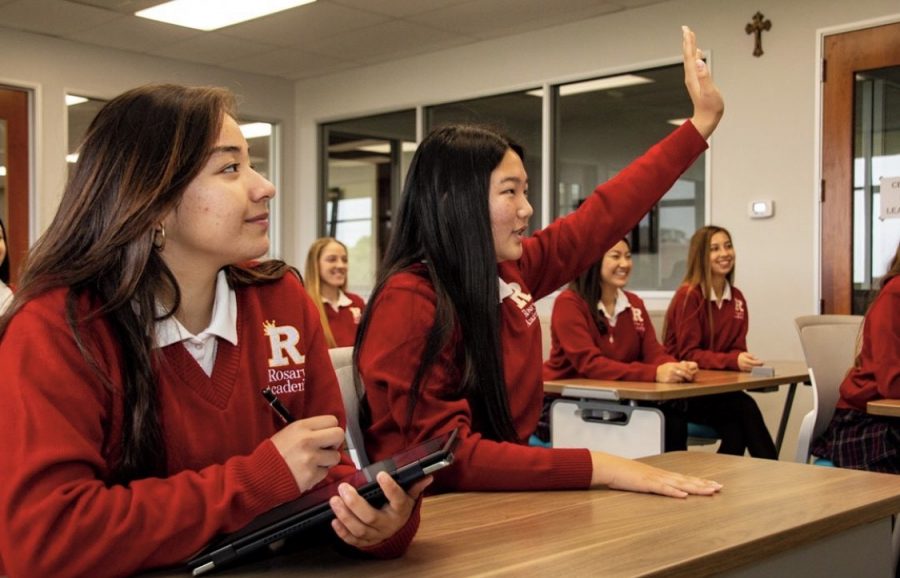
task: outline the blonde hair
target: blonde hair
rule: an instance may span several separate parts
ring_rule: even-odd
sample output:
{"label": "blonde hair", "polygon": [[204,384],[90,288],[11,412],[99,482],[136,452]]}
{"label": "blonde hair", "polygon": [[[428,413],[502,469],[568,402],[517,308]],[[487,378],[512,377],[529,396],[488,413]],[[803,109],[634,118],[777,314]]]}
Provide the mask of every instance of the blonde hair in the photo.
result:
{"label": "blonde hair", "polygon": [[[319,269],[319,260],[324,249],[331,243],[336,243],[347,251],[346,245],[332,237],[322,237],[313,242],[308,253],[305,266],[305,279],[307,292],[314,302],[319,313],[321,323],[326,341],[329,348],[333,348],[337,346],[326,315],[321,294],[321,277]],[[347,280],[345,276],[345,282],[340,288],[342,292],[346,290]]]}

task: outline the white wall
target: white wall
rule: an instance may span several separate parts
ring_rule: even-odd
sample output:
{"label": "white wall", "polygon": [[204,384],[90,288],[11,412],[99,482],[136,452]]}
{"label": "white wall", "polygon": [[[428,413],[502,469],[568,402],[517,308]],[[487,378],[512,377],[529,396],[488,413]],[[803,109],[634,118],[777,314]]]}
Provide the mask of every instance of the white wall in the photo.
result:
{"label": "white wall", "polygon": [[[586,77],[644,67],[680,56],[680,24],[689,24],[697,33],[700,46],[710,52],[712,73],[726,98],[726,116],[710,143],[710,221],[732,230],[738,256],[737,283],[747,297],[751,313],[750,350],[768,359],[800,359],[802,355],[792,320],[797,316],[817,312],[818,286],[818,129],[817,48],[822,30],[874,21],[900,20],[900,7],[896,0],[793,0],[676,0],[599,18],[296,83],[298,156],[297,187],[301,203],[293,224],[299,232],[294,248],[285,247],[288,256],[300,257],[316,235],[317,123],[327,121],[514,90],[543,82]],[[753,41],[743,29],[758,10],[772,21],[772,30],[763,34],[764,57],[752,57]],[[767,220],[749,220],[746,206],[753,199],[774,199],[775,217]],[[772,430],[779,415],[783,393],[758,396]],[[800,390],[789,431],[797,430],[800,415],[811,407],[808,391]],[[793,435],[786,441],[784,455],[793,455]]]}
{"label": "white wall", "polygon": [[[34,193],[32,242],[51,222],[65,183],[67,144],[65,93],[70,92],[97,98],[108,99],[128,89],[151,82],[169,82],[195,85],[208,84],[228,87],[238,95],[240,114],[282,124],[284,157],[281,164],[281,177],[282,213],[293,212],[290,190],[295,182],[294,164],[283,161],[294,157],[294,89],[293,82],[266,76],[234,72],[211,66],[186,63],[55,39],[50,37],[3,29],[0,35],[0,84],[30,89],[35,92],[34,173],[31,187]],[[286,243],[294,243],[291,227],[280,227],[288,233],[282,236]]]}

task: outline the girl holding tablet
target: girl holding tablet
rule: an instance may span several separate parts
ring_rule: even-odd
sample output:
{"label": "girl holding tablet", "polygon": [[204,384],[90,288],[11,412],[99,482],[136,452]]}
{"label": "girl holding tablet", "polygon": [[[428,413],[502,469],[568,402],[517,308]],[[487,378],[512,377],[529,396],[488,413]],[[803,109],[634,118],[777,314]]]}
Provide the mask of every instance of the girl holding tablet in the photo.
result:
{"label": "girl holding tablet", "polygon": [[[323,483],[354,472],[349,456],[339,451],[344,439],[342,401],[315,308],[296,277],[283,262],[250,263],[268,251],[268,205],[275,188],[250,166],[248,146],[234,117],[232,95],[224,89],[153,85],[128,91],[107,103],[89,127],[76,167],[52,224],[30,253],[10,310],[0,320],[0,438],[0,573],[12,576],[120,576],[184,562],[219,534],[237,530],[261,514]],[[379,479],[390,502],[376,511],[347,485],[333,503],[335,532],[347,543],[385,557],[402,553],[417,528],[418,516],[414,504],[426,481],[406,492],[388,477]],[[271,410],[259,390],[268,386],[298,421],[286,424]]]}
{"label": "girl holding tablet", "polygon": [[[691,381],[697,370],[697,363],[689,361],[680,362],[667,353],[658,341],[648,313],[642,300],[635,294],[624,290],[629,280],[633,265],[629,243],[624,238],[606,252],[601,261],[593,265],[555,299],[551,321],[552,343],[550,357],[543,365],[543,380],[576,378],[580,377],[604,380],[653,381],[671,383]],[[676,404],[656,404],[665,416],[665,451],[685,450],[687,446],[687,422]]]}
{"label": "girl holding tablet", "polygon": [[719,484],[658,469],[642,463],[583,449],[547,449],[524,444],[537,426],[543,400],[541,334],[534,301],[572,280],[600,258],[649,210],[706,147],[706,139],[717,125],[725,106],[695,45],[693,32],[683,28],[684,79],[694,106],[694,117],[592,194],[577,211],[526,238],[532,208],[527,197],[528,182],[519,145],[489,129],[464,124],[435,130],[420,144],[409,168],[396,224],[357,338],[356,361],[366,389],[367,451],[371,459],[380,459],[405,446],[457,427],[461,437],[454,464],[434,475],[438,490],[511,490],[607,487],[684,497],[690,493],[713,494]]}
{"label": "girl holding tablet", "polygon": [[[722,227],[706,226],[697,230],[691,239],[685,278],[673,297],[666,314],[664,343],[669,353],[676,357],[696,362],[701,369],[720,369],[750,371],[752,367],[762,365],[761,361],[747,351],[746,338],[749,325],[749,316],[745,298],[733,284],[735,269],[735,253],[730,233]],[[775,446],[754,400],[744,391],[690,398],[686,400],[688,420],[714,427],[721,438],[719,453],[742,455],[747,451],[754,457],[777,459]]]}

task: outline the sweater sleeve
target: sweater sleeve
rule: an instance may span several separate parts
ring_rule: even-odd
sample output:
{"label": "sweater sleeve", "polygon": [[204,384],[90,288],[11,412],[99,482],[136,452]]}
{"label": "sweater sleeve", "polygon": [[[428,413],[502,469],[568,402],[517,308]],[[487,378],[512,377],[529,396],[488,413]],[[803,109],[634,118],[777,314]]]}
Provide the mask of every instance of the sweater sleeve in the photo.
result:
{"label": "sweater sleeve", "polygon": [[551,320],[551,328],[564,354],[579,375],[590,379],[636,381],[655,381],[657,367],[638,360],[627,362],[619,361],[606,356],[597,344],[597,339],[602,339],[591,316],[588,304],[574,292],[567,290],[559,295],[554,304]]}
{"label": "sweater sleeve", "polygon": [[373,422],[366,437],[373,459],[457,428],[460,441],[454,454],[454,464],[435,473],[434,491],[538,490],[543,489],[586,489],[590,483],[592,466],[589,451],[576,449],[549,449],[486,439],[473,426],[471,408],[465,399],[454,399],[451,393],[458,379],[455,342],[446,346],[423,380],[412,410],[412,419],[407,419],[413,398],[411,383],[423,354],[426,338],[435,316],[434,295],[419,289],[387,287],[372,310],[370,325],[360,353],[360,369],[365,385]]}
{"label": "sweater sleeve", "polygon": [[[9,576],[90,576],[129,575],[145,568],[180,563],[205,546],[217,533],[235,531],[259,514],[299,495],[293,476],[268,438],[247,455],[240,455],[197,471],[183,471],[166,478],[140,479],[125,485],[107,483],[111,474],[104,454],[112,424],[120,420],[116,415],[117,398],[84,361],[61,314],[43,309],[33,301],[14,317],[0,345],[0,367],[4,367],[4,378],[0,382],[0,437],[5,440],[0,456],[0,551]],[[118,350],[111,345],[94,352],[101,364],[108,364],[108,375],[118,375]],[[107,330],[102,343],[114,343]]]}
{"label": "sweater sleeve", "polygon": [[880,396],[889,399],[900,399],[900,277],[896,277],[882,290],[886,292],[865,318],[864,338],[871,343],[874,374]]}
{"label": "sweater sleeve", "polygon": [[667,332],[666,345],[669,352],[677,359],[695,361],[701,369],[739,370],[737,359],[740,351],[717,352],[711,349],[705,299],[699,289],[681,286],[673,298],[667,314]]}
{"label": "sweater sleeve", "polygon": [[659,200],[707,147],[707,143],[689,120],[631,163],[610,180],[598,186],[577,211],[561,218],[524,241],[523,256],[518,263],[527,286],[531,289],[535,300],[551,293],[574,278],[603,256],[608,249],[625,236]]}

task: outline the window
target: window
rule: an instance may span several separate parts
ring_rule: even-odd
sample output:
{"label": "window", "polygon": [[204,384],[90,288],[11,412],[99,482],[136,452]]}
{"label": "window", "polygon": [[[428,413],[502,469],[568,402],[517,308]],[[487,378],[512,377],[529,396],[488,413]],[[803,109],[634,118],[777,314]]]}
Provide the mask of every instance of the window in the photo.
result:
{"label": "window", "polygon": [[542,219],[542,157],[541,136],[542,102],[539,91],[504,94],[432,106],[425,108],[426,133],[443,125],[457,123],[487,124],[506,134],[524,148],[526,156],[523,160],[529,181],[529,199],[534,211],[530,224],[531,231],[541,228]]}
{"label": "window", "polygon": [[[680,64],[609,77],[555,86],[558,131],[555,139],[557,187],[554,204],[555,216],[569,214],[600,183],[607,181],[671,131],[692,112],[691,102],[684,88],[683,68]],[[633,290],[674,290],[684,276],[689,238],[704,221],[705,161],[702,155],[630,234],[634,266],[629,288]]]}
{"label": "window", "polygon": [[377,265],[384,252],[389,237],[393,207],[397,206],[406,172],[416,147],[416,115],[414,110],[406,110],[322,125],[323,169],[321,230],[323,235],[336,238],[347,246],[349,262],[349,291],[367,294],[374,284]]}

